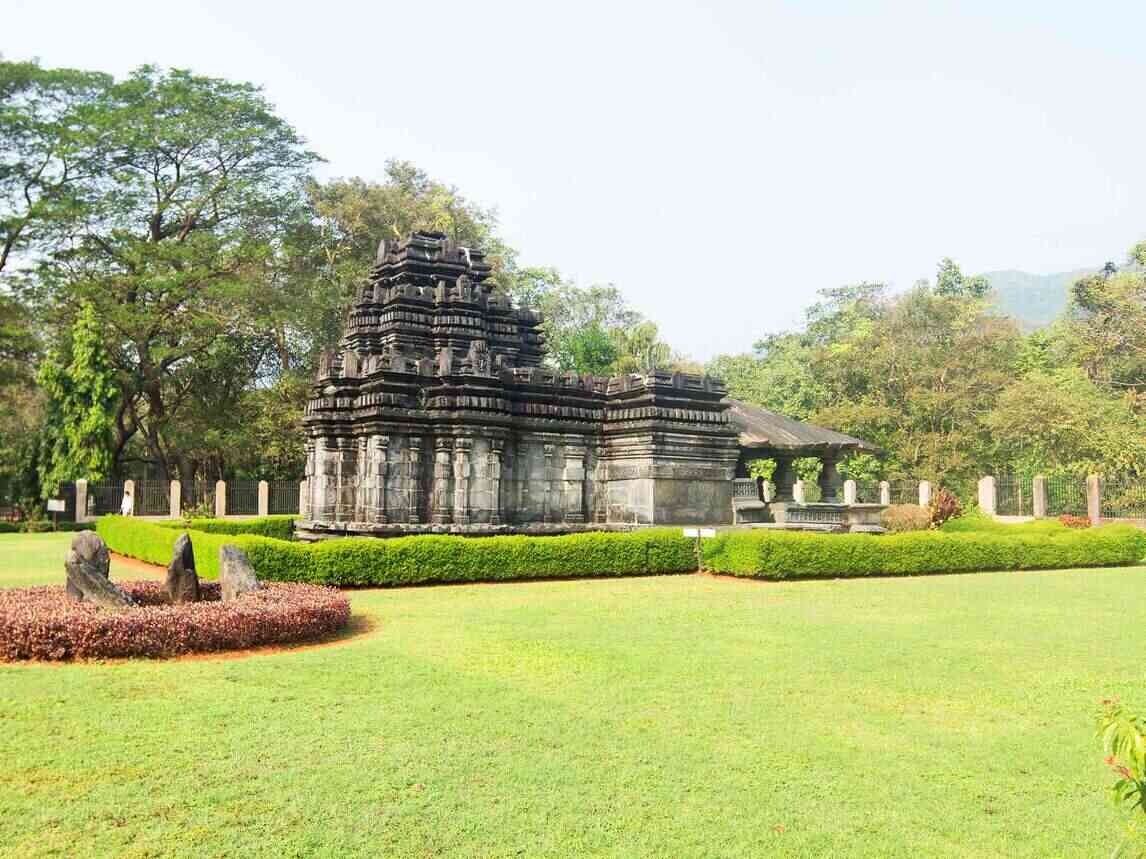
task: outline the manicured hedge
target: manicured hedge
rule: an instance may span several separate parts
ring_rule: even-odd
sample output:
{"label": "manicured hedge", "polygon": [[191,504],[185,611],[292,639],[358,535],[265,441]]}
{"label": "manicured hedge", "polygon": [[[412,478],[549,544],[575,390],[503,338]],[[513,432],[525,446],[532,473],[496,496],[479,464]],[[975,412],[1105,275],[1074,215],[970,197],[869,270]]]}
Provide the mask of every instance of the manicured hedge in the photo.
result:
{"label": "manicured hedge", "polygon": [[[652,529],[626,533],[593,532],[555,537],[521,536],[466,537],[442,535],[426,535],[384,539],[349,538],[306,544],[247,534],[233,536],[190,529],[199,575],[210,579],[218,576],[218,548],[224,543],[236,544],[247,553],[260,579],[332,585],[371,586],[585,576],[614,576],[689,572],[696,569],[693,541],[682,536],[679,529]],[[158,524],[131,518],[108,516],[100,518],[97,530],[113,551],[165,566],[170,561],[175,540],[182,530],[173,523]]]}
{"label": "manicured hedge", "polygon": [[178,530],[192,530],[215,534],[236,535],[244,534],[261,536],[284,540],[292,540],[295,517],[290,514],[249,519],[212,519],[208,518],[192,519],[189,526],[184,522],[177,520],[165,520],[154,523],[161,526]]}
{"label": "manicured hedge", "polygon": [[1146,559],[1146,532],[1116,524],[1084,531],[1067,529],[1056,524],[1057,528],[1012,526],[1013,531],[931,531],[886,535],[856,534],[831,534],[762,530],[723,532],[703,545],[705,567],[715,572],[770,579],[874,576],[1112,566],[1134,564]]}

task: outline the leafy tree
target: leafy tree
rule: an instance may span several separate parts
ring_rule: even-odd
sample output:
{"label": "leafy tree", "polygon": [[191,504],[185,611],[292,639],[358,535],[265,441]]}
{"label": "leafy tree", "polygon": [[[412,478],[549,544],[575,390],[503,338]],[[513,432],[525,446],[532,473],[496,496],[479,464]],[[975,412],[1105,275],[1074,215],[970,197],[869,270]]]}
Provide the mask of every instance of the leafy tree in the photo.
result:
{"label": "leafy tree", "polygon": [[974,300],[982,299],[988,294],[991,288],[987,278],[981,275],[970,277],[964,276],[957,264],[951,258],[944,258],[939,266],[935,288],[935,294],[943,297],[960,298],[968,298]]}
{"label": "leafy tree", "polygon": [[66,357],[50,353],[40,367],[38,379],[49,399],[48,420],[45,425],[46,442],[39,468],[40,483],[44,497],[50,497],[60,482],[80,478],[99,480],[107,476],[113,467],[112,454],[115,407],[118,397],[118,384],[103,344],[103,334],[94,310],[89,304],[80,311],[73,326]]}
{"label": "leafy tree", "polygon": [[612,333],[618,356],[612,367],[614,373],[647,373],[655,370],[671,368],[674,356],[671,347],[659,339],[659,332],[655,323],[645,320],[629,327],[615,327]]}
{"label": "leafy tree", "polygon": [[44,248],[61,238],[70,222],[82,215],[90,201],[93,181],[108,167],[100,126],[94,122],[93,106],[112,84],[109,75],[66,69],[44,69],[34,62],[17,63],[0,61],[0,273],[5,270],[18,252],[32,248]]}
{"label": "leafy tree", "polygon": [[589,326],[569,334],[564,343],[570,364],[569,368],[579,372],[597,375],[608,375],[619,357],[618,349],[614,338],[598,323],[591,323]]}
{"label": "leafy tree", "polygon": [[[1146,272],[1136,269],[1126,269],[1113,274],[1099,274],[1076,281],[1071,292],[1071,305],[1067,313],[1065,339],[1074,361],[1098,384],[1146,395]],[[1133,257],[1144,254],[1145,243],[1132,250]]]}

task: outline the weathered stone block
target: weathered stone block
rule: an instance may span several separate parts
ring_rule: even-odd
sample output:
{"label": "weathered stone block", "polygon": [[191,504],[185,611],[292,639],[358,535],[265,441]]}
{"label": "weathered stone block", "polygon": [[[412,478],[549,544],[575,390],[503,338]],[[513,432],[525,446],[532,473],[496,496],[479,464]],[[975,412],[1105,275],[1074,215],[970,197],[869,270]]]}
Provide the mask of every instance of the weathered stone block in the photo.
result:
{"label": "weathered stone block", "polygon": [[170,601],[174,604],[179,604],[200,601],[199,582],[195,567],[194,553],[189,535],[185,533],[179,536],[174,547],[173,558],[167,569],[166,588]]}
{"label": "weathered stone block", "polygon": [[246,593],[258,590],[260,586],[253,567],[245,553],[236,546],[225,544],[220,548],[220,575],[221,597],[223,602],[229,602],[239,598]]}
{"label": "weathered stone block", "polygon": [[73,540],[65,562],[67,577],[66,591],[69,597],[76,601],[88,601],[105,608],[116,609],[133,605],[132,599],[109,580],[110,564],[110,553],[104,541],[92,531],[78,533]]}

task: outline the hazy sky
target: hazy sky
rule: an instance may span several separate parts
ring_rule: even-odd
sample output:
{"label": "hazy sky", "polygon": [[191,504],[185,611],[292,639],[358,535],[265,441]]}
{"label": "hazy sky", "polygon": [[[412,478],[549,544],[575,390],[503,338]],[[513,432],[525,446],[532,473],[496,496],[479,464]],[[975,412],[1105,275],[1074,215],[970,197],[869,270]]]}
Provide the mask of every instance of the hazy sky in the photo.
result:
{"label": "hazy sky", "polygon": [[7,0],[0,46],[4,57],[121,73],[145,62],[189,67],[200,73],[256,82],[326,160],[325,175],[379,178],[386,158],[407,158],[480,203],[498,206],[504,235],[529,264],[554,265],[579,283],[614,282],[660,326],[668,342],[698,358],[747,349],[761,334],[796,324],[817,289],[865,279],[908,285],[950,254],[970,273],[1007,267],[1047,273],[1120,259],[1146,232],[1146,119],[1144,113],[1146,3],[970,2],[631,3],[369,2],[64,2]]}

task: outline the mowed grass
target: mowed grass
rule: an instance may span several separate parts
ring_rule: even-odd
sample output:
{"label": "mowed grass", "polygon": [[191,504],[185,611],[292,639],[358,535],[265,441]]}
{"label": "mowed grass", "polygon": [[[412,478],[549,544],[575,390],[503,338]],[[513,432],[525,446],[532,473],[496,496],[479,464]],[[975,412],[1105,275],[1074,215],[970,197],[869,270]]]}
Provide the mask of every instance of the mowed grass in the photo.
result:
{"label": "mowed grass", "polygon": [[[0,667],[0,851],[7,856],[394,856],[398,857],[1107,856],[1121,835],[1120,818],[1105,797],[1110,778],[1092,733],[1096,701],[1114,693],[1141,706],[1146,696],[1141,630],[1146,629],[1146,568],[773,583],[690,576],[354,591],[353,607],[373,628],[331,646],[229,659]],[[60,580],[67,535],[35,537],[0,536],[0,586]]]}

